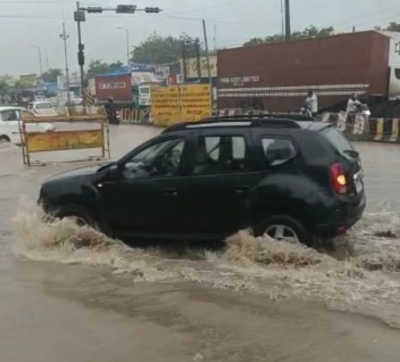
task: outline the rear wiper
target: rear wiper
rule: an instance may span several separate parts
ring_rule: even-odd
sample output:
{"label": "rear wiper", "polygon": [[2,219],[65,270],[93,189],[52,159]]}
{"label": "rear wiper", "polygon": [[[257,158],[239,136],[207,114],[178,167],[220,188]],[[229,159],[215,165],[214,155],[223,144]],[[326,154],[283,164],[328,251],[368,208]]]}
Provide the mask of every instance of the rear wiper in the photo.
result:
{"label": "rear wiper", "polygon": [[359,156],[359,152],[358,152],[354,150],[346,150],[342,152],[349,156],[353,158],[358,158]]}

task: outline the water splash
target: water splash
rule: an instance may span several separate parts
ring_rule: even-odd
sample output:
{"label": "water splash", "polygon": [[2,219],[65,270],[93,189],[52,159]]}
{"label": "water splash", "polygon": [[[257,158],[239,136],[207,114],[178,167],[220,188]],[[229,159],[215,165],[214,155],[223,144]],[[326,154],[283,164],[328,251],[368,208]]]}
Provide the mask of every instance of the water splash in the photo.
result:
{"label": "water splash", "polygon": [[266,295],[275,300],[294,297],[306,301],[322,301],[330,308],[367,314],[376,316],[393,326],[400,326],[400,241],[400,215],[392,213],[367,214],[361,222],[347,235],[337,241],[338,245],[352,249],[355,256],[342,261],[303,246],[274,241],[268,237],[256,238],[246,231],[242,231],[227,239],[225,249],[217,251],[187,250],[183,253],[172,253],[160,247],[143,249],[126,247],[121,241],[111,239],[93,229],[86,227],[79,227],[70,220],[45,220],[45,214],[33,203],[23,200],[13,221],[15,238],[15,252],[27,258],[72,264],[79,263],[110,268],[113,273],[124,273],[132,276],[135,281],[149,282],[164,281],[187,281],[206,284],[216,288],[239,290],[245,290]]}

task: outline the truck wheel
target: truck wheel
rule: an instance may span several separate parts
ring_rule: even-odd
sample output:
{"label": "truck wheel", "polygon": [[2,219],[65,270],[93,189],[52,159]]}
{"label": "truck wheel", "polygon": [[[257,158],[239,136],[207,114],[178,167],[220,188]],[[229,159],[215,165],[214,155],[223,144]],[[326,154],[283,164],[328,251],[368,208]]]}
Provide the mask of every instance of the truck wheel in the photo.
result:
{"label": "truck wheel", "polygon": [[254,235],[257,237],[264,236],[268,236],[276,240],[286,241],[290,243],[296,244],[300,243],[309,246],[313,244],[312,238],[308,234],[304,227],[296,220],[288,216],[280,215],[270,217],[265,220],[258,226],[254,228]]}

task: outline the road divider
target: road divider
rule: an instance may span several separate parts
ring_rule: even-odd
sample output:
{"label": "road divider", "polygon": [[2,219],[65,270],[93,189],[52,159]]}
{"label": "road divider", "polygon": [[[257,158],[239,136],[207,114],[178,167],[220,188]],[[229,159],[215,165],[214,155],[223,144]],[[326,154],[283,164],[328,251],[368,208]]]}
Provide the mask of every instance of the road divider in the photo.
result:
{"label": "road divider", "polygon": [[[400,143],[400,133],[399,124],[400,118],[382,118],[370,117],[362,113],[350,114],[343,112],[334,113],[332,112],[326,112],[316,118],[324,122],[328,122],[332,124],[346,136],[349,140],[354,141],[382,142],[393,143]],[[224,109],[219,111],[219,115],[226,117],[244,114],[248,115],[251,114],[255,115],[270,114],[267,112],[254,110],[248,111],[244,111],[241,109]],[[295,114],[299,113],[291,112]]]}
{"label": "road divider", "polygon": [[120,110],[119,114],[121,122],[129,124],[132,123],[136,124],[137,123],[141,124],[142,123],[149,123],[150,121],[150,111],[147,109],[130,109],[126,108],[121,110]]}
{"label": "road divider", "polygon": [[[81,107],[80,109],[74,108],[74,110],[66,113],[69,115],[45,117],[40,116],[34,117],[22,117],[20,124],[21,145],[24,164],[30,166],[33,164],[43,164],[37,160],[32,163],[31,154],[36,153],[45,153],[59,151],[66,151],[90,149],[101,149],[101,154],[97,156],[90,156],[84,159],[74,159],[74,161],[82,161],[95,158],[101,158],[110,157],[109,136],[109,131],[107,121],[107,116],[104,107],[93,107],[85,108]],[[31,131],[27,132],[27,125],[37,124],[42,123],[53,125],[48,132],[39,132]]]}

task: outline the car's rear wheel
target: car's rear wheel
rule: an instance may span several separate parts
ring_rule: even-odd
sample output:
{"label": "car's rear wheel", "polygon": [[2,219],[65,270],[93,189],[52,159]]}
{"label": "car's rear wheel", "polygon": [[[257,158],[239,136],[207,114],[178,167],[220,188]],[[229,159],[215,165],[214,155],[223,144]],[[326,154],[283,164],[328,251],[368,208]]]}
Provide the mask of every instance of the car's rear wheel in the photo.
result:
{"label": "car's rear wheel", "polygon": [[11,142],[10,138],[6,135],[0,135],[0,143],[4,143],[8,142],[7,143]]}
{"label": "car's rear wheel", "polygon": [[307,232],[300,222],[291,217],[282,215],[283,216],[276,216],[270,217],[266,219],[258,226],[254,230],[254,235],[257,237],[264,236],[268,236],[278,241],[284,241],[295,244],[299,244],[300,243],[309,246],[313,245],[312,239]]}

